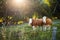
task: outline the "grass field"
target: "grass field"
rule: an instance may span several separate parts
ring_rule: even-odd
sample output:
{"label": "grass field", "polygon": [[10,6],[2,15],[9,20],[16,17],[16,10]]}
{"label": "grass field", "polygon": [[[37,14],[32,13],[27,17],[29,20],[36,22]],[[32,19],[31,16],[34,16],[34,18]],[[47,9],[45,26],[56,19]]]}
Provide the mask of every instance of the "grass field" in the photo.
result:
{"label": "grass field", "polygon": [[[28,25],[26,22],[25,24],[19,25],[10,26],[4,27],[0,27],[0,40],[52,40],[52,27],[50,31],[41,31],[40,28],[38,28],[35,30],[31,29],[33,28],[29,26]],[[60,21],[54,21],[53,25],[51,26],[54,27],[54,26],[58,28],[57,29],[56,40],[60,40],[60,22],[59,24]]]}

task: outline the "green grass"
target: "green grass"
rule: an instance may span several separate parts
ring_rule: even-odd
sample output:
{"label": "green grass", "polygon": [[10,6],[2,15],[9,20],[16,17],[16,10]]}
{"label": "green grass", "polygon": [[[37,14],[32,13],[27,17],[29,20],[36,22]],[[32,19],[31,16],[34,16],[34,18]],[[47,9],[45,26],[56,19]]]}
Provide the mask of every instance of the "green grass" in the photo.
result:
{"label": "green grass", "polygon": [[[33,28],[27,25],[28,24],[24,24],[22,25],[18,25],[5,27],[1,27],[0,30],[0,40],[52,40],[52,29],[49,31],[41,31],[40,28],[38,28],[35,30],[31,29]],[[60,23],[56,23],[58,24],[53,24],[52,27],[56,26],[57,28],[57,32],[56,36],[57,40],[60,40]]]}
{"label": "green grass", "polygon": [[41,29],[37,28],[36,30],[31,29],[33,28],[31,27],[26,24],[27,25],[21,26],[17,26],[5,27],[0,28],[1,33],[0,34],[1,35],[0,38],[2,40],[51,40],[52,38],[51,33],[52,32],[48,31],[45,32],[39,30]]}

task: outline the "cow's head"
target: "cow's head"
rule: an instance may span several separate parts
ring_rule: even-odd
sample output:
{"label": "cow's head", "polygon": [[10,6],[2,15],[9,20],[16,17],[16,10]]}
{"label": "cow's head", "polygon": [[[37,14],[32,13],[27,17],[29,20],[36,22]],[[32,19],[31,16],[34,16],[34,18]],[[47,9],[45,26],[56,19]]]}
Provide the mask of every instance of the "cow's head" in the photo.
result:
{"label": "cow's head", "polygon": [[32,18],[30,18],[29,20],[29,24],[30,26],[32,22]]}
{"label": "cow's head", "polygon": [[43,16],[42,20],[43,18],[43,23],[46,23],[46,18],[48,17],[44,16]]}

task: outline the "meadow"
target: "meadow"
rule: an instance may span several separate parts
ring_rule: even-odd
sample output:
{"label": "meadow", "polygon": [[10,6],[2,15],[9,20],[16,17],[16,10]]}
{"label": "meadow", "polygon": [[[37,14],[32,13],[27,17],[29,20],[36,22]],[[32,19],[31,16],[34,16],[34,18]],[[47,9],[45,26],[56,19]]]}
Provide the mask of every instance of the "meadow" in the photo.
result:
{"label": "meadow", "polygon": [[60,21],[58,19],[56,22],[55,20],[50,31],[41,31],[39,27],[35,30],[34,31],[30,25],[29,27],[27,23],[19,25],[8,26],[4,26],[0,27],[0,40],[52,40],[52,29],[53,27],[57,27],[57,29],[56,40],[60,40]]}

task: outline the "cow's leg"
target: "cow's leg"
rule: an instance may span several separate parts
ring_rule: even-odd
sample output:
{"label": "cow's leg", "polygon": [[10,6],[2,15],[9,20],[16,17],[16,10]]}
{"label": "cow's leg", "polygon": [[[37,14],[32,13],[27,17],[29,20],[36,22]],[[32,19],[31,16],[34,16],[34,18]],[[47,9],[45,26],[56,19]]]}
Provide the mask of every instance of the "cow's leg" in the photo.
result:
{"label": "cow's leg", "polygon": [[43,29],[43,27],[41,25],[40,28],[41,32]]}
{"label": "cow's leg", "polygon": [[33,26],[33,30],[37,29],[35,28],[37,27]]}
{"label": "cow's leg", "polygon": [[47,29],[46,25],[43,25],[43,31],[46,31]]}

